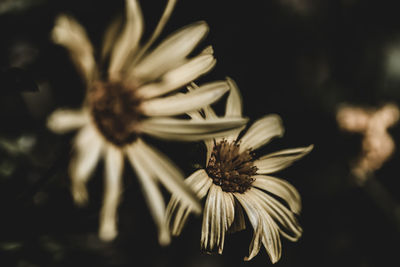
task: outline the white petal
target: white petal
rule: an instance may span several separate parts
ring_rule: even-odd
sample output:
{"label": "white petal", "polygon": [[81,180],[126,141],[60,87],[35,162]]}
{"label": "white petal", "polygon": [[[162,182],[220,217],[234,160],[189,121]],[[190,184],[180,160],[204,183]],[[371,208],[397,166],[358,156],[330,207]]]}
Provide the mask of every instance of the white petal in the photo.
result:
{"label": "white petal", "polygon": [[259,203],[264,209],[274,220],[278,221],[281,226],[279,229],[281,234],[287,238],[292,241],[297,241],[302,234],[302,229],[297,220],[294,214],[278,201],[272,197],[265,193],[257,189],[253,188],[252,190],[260,199]]}
{"label": "white petal", "polygon": [[[223,192],[221,190],[221,192],[223,199],[224,204],[222,208],[226,211],[221,215],[225,214],[225,216],[222,216],[222,223],[224,234],[229,230],[233,222],[235,214],[234,199],[232,194]],[[219,254],[222,254],[224,245],[224,239],[222,236],[221,241],[221,243],[219,247]]]}
{"label": "white petal", "polygon": [[242,207],[236,203],[234,203],[234,220],[231,225],[231,226],[228,230],[229,233],[234,233],[246,229],[245,220]]}
{"label": "white petal", "polygon": [[93,54],[93,49],[91,44],[83,27],[71,17],[64,15],[59,15],[56,20],[55,25],[52,31],[52,38],[55,43],[63,46],[69,50],[71,59],[72,59],[87,82],[90,83],[96,70],[95,69],[96,66]]}
{"label": "white petal", "polygon": [[116,236],[118,232],[117,227],[117,210],[119,203],[122,190],[122,175],[124,159],[123,154],[120,148],[118,148],[113,145],[107,145],[105,152],[105,175],[104,192],[103,203],[100,214],[100,222],[99,237],[103,240],[108,241],[113,240]]}
{"label": "white petal", "polygon": [[279,229],[277,225],[272,219],[267,212],[260,212],[261,217],[261,221],[263,224],[263,228],[264,228],[263,232],[262,241],[267,253],[269,256],[273,264],[277,262],[281,257],[281,254],[282,250],[279,232]]}
{"label": "white petal", "polygon": [[[226,104],[225,117],[241,117],[242,115],[242,100],[239,89],[235,82],[230,78],[228,76],[227,80],[230,87],[229,94]],[[226,137],[225,139],[229,142],[235,141],[242,130],[242,129],[239,130]]]}
{"label": "white petal", "polygon": [[110,54],[111,51],[116,41],[117,37],[121,30],[122,24],[122,18],[123,17],[119,16],[113,20],[107,28],[103,37],[102,47],[101,56],[102,61],[105,61]]}
{"label": "white petal", "polygon": [[185,58],[194,48],[205,35],[208,31],[208,25],[204,22],[198,22],[187,26],[170,36],[141,61],[136,66],[133,70],[133,76],[141,78],[145,78],[151,80],[160,77],[162,74],[181,63]]}
{"label": "white petal", "polygon": [[241,97],[239,89],[237,85],[232,79],[228,77],[227,80],[230,87],[230,90],[226,105],[226,109],[225,114],[226,117],[241,117],[242,115],[242,97]]}
{"label": "white petal", "polygon": [[291,184],[284,180],[269,176],[261,175],[257,175],[253,177],[255,180],[252,185],[261,189],[272,193],[283,199],[283,200],[287,202],[291,210],[295,213],[299,214],[301,211],[301,199],[300,195],[296,189]]}
{"label": "white petal", "polygon": [[90,176],[97,164],[102,153],[104,145],[103,139],[99,135],[93,125],[89,124],[79,131],[74,141],[74,150],[75,152],[73,156],[69,167],[69,171],[71,178],[71,189],[74,200],[78,204],[84,204],[88,201],[88,196],[86,188],[86,184]]}
{"label": "white petal", "polygon": [[[191,208],[186,205],[179,200],[175,194],[173,194],[169,203],[167,207],[167,220],[170,226],[172,234],[176,236],[180,234],[186,222],[189,213],[192,212]],[[190,187],[199,199],[202,199],[207,193],[212,183],[212,181],[208,176],[204,169],[200,169],[195,172],[186,179],[185,178],[185,183]]]}
{"label": "white petal", "polygon": [[[208,105],[202,108],[203,111],[206,119],[214,119],[218,118],[211,106]],[[186,88],[190,91],[198,90],[200,88],[193,82]]]}
{"label": "white petal", "polygon": [[196,110],[204,106],[212,103],[219,99],[229,88],[225,82],[215,82],[202,86],[197,90],[189,92],[185,94],[180,94],[172,96],[154,99],[143,102],[140,108],[141,108],[143,113],[148,116],[169,116],[181,114],[191,111]]}
{"label": "white petal", "polygon": [[216,241],[217,235],[215,227],[215,220],[219,220],[221,215],[220,210],[216,210],[215,204],[217,200],[217,186],[211,185],[205,204],[204,209],[203,219],[202,226],[201,239],[200,243],[203,250],[212,251],[215,245]]}
{"label": "white petal", "polygon": [[250,245],[249,250],[249,256],[245,258],[246,261],[250,260],[259,253],[260,246],[260,238],[272,262],[273,263],[277,262],[281,255],[281,243],[279,235],[278,227],[267,212],[263,209],[262,204],[260,200],[256,194],[252,190],[248,190],[245,194],[234,193],[235,196],[239,201],[245,210],[254,229],[253,239]]}
{"label": "white petal", "polygon": [[209,251],[216,249],[219,254],[222,254],[225,240],[225,235],[233,220],[234,214],[233,198],[232,194],[223,192],[220,186],[217,186],[212,184],[210,188],[208,196],[205,205],[205,210],[203,218],[203,223],[201,239],[201,245],[202,249]]}
{"label": "white petal", "polygon": [[257,173],[260,174],[269,174],[283,169],[291,165],[295,161],[300,159],[309,153],[313,149],[313,145],[308,146],[300,148],[290,149],[283,150],[266,155],[254,161],[254,165],[258,168]]}
{"label": "white petal", "polygon": [[138,95],[146,99],[162,95],[168,93],[185,85],[196,79],[202,75],[210,71],[215,65],[216,61],[212,55],[199,55],[186,63],[166,73],[163,77],[161,82],[153,84],[146,85],[142,87],[138,90]]}
{"label": "white petal", "polygon": [[241,143],[240,147],[242,152],[247,149],[251,149],[254,150],[269,142],[272,138],[276,137],[280,137],[284,134],[284,130],[281,119],[277,114],[271,114],[273,115],[268,115],[256,121],[247,131],[240,141]]}
{"label": "white petal", "polygon": [[142,122],[139,129],[143,132],[156,137],[172,140],[187,141],[194,141],[217,137],[221,136],[225,136],[243,125],[247,122],[248,118],[222,118],[199,121],[197,120],[184,120],[168,118],[151,118]]}
{"label": "white petal", "polygon": [[88,112],[84,110],[57,109],[49,116],[47,120],[47,127],[54,132],[59,133],[65,133],[82,127],[90,122],[90,120]]}
{"label": "white petal", "polygon": [[250,260],[257,255],[261,247],[261,238],[263,229],[261,220],[260,216],[258,212],[258,208],[250,199],[248,192],[244,194],[238,193],[234,193],[234,195],[244,209],[254,230],[253,237],[249,247],[249,256],[243,259],[247,261]]}
{"label": "white petal", "polygon": [[155,177],[172,193],[176,195],[178,199],[179,199],[187,205],[189,205],[194,213],[200,213],[201,209],[200,205],[197,199],[194,194],[190,189],[184,182],[183,174],[181,172],[167,157],[147,144],[140,140],[137,140],[137,150],[140,151],[141,155],[145,163],[149,165]]}
{"label": "white petal", "polygon": [[215,140],[213,139],[208,139],[204,140],[204,143],[206,147],[206,154],[207,152],[206,161],[207,166],[211,157],[212,152],[214,148],[214,144]]}
{"label": "white petal", "polygon": [[166,245],[170,243],[170,237],[169,232],[165,218],[165,206],[163,198],[161,193],[158,187],[154,176],[149,168],[151,168],[141,155],[140,149],[137,149],[137,144],[134,144],[126,148],[127,155],[137,174],[139,181],[142,186],[143,192],[147,203],[150,209],[151,214],[158,228],[159,234],[159,243],[162,245]]}
{"label": "white petal", "polygon": [[126,0],[126,20],[125,25],[119,38],[116,42],[112,51],[112,54],[110,59],[109,74],[111,80],[115,80],[119,78],[119,74],[129,55],[133,54],[138,47],[139,41],[143,31],[143,19],[139,4],[136,0]]}
{"label": "white petal", "polygon": [[134,68],[136,64],[142,57],[147,51],[148,49],[158,37],[162,31],[169,19],[176,3],[176,0],[168,0],[167,4],[161,17],[156,27],[148,41],[143,44],[143,45],[136,54],[131,63],[128,73],[132,73],[132,69]]}

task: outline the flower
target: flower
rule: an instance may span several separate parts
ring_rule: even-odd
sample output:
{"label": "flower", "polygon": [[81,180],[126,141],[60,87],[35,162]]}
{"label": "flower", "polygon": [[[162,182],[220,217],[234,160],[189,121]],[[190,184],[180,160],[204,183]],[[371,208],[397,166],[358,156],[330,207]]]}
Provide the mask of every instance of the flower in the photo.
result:
{"label": "flower", "polygon": [[[70,165],[71,187],[74,200],[79,204],[85,204],[88,198],[86,184],[98,161],[103,157],[105,161],[105,175],[104,198],[100,214],[99,237],[104,240],[112,240],[117,234],[117,208],[120,200],[122,189],[121,179],[125,155],[136,172],[152,215],[158,227],[160,244],[166,245],[170,242],[169,232],[165,222],[165,205],[158,187],[159,182],[183,199],[183,202],[196,212],[200,212],[201,208],[195,196],[183,182],[184,176],[174,164],[164,155],[143,141],[142,135],[146,134],[163,139],[190,141],[221,135],[246,123],[246,119],[216,119],[205,121],[177,118],[171,116],[183,114],[214,102],[229,90],[228,82],[224,81],[213,82],[202,86],[196,92],[173,93],[178,89],[207,72],[216,64],[211,47],[207,48],[200,54],[192,58],[187,57],[208,31],[206,22],[198,22],[184,28],[171,35],[158,46],[150,51],[148,49],[161,32],[171,13],[176,1],[170,0],[152,36],[143,44],[139,43],[143,29],[142,13],[136,0],[126,0],[126,20],[123,28],[120,20],[114,21],[106,31],[100,61],[96,62],[91,44],[82,26],[71,17],[62,15],[57,18],[52,34],[54,42],[68,49],[71,57],[86,82],[87,90],[86,98],[82,108],[78,110],[60,109],[51,114],[48,120],[48,127],[56,133],[64,133],[71,130],[80,129],[74,141],[74,154]],[[107,74],[101,74],[99,66],[108,62]]]}
{"label": "flower", "polygon": [[[313,146],[283,150],[263,156],[259,158],[255,158],[253,151],[268,143],[273,138],[283,135],[284,130],[279,115],[268,115],[256,121],[241,138],[238,138],[241,130],[223,137],[204,141],[207,148],[206,168],[196,171],[185,180],[200,199],[206,197],[204,209],[201,236],[201,248],[211,252],[216,249],[219,254],[222,254],[226,233],[239,231],[245,229],[245,222],[242,207],[246,213],[254,229],[254,233],[249,250],[249,256],[244,259],[249,260],[258,254],[262,243],[274,264],[279,260],[281,253],[280,234],[290,240],[295,241],[301,236],[302,230],[294,214],[300,214],[301,208],[300,195],[292,185],[285,181],[268,175],[285,168],[311,151]],[[192,208],[185,204],[178,195],[173,194],[167,208],[167,217],[172,235],[179,235],[185,223]],[[225,117],[240,117],[242,112],[241,98],[237,87],[233,81],[229,80],[231,88],[226,107]],[[203,110],[206,118],[216,116],[212,109],[208,107]],[[197,113],[194,117],[200,121],[204,118]],[[272,196],[274,195],[286,202],[287,206]]]}

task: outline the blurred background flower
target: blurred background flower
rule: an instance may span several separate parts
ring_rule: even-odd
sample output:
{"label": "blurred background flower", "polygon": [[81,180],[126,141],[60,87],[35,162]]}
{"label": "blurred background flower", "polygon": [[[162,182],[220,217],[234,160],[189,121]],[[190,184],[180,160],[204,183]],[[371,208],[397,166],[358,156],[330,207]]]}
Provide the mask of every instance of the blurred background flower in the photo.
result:
{"label": "blurred background flower", "polygon": [[[281,260],[274,266],[396,266],[400,227],[363,188],[356,186],[350,175],[350,161],[358,156],[361,150],[362,136],[341,131],[336,121],[336,111],[340,103],[378,107],[387,102],[400,103],[400,73],[398,69],[400,26],[396,1],[345,0],[305,1],[307,12],[300,12],[289,3],[297,1],[214,1],[208,0],[190,1],[180,0],[160,39],[182,26],[198,20],[206,20],[212,30],[205,41],[213,46],[218,65],[206,76],[208,82],[228,75],[233,78],[241,89],[245,114],[254,120],[268,113],[278,113],[285,122],[286,135],[259,151],[266,154],[281,148],[313,143],[316,147],[302,162],[282,171],[279,175],[293,184],[302,196],[303,211],[299,219],[304,231],[297,244],[282,240],[284,248]],[[123,11],[124,1],[48,1],[20,0],[23,6],[1,5],[10,1],[0,1],[0,69],[18,67],[28,72],[38,86],[39,92],[7,93],[0,96],[0,246],[0,266],[122,266],[138,264],[153,266],[265,266],[265,255],[260,255],[249,262],[243,263],[252,234],[251,229],[229,236],[222,256],[208,256],[199,251],[201,218],[192,218],[180,237],[164,248],[159,246],[153,222],[133,173],[127,169],[124,178],[126,198],[119,209],[119,237],[111,243],[103,243],[97,238],[98,216],[102,195],[102,179],[94,179],[88,184],[92,199],[86,209],[77,209],[73,204],[69,191],[69,179],[67,174],[71,135],[55,136],[45,128],[45,119],[53,108],[61,106],[79,107],[84,96],[85,86],[70,60],[67,52],[50,41],[50,33],[57,15],[64,12],[72,15],[84,25],[93,44],[101,44],[103,31],[113,18]],[[204,147],[200,144],[165,143],[151,140],[161,151],[169,154],[188,176],[204,161]],[[375,174],[375,178],[396,203],[400,202],[399,150],[395,150],[392,156]],[[146,21],[145,37],[151,34],[165,5],[165,1],[140,1]],[[388,130],[398,148],[400,126],[396,124]],[[101,177],[103,169],[100,165],[93,175]],[[214,109],[224,109],[218,103]]]}

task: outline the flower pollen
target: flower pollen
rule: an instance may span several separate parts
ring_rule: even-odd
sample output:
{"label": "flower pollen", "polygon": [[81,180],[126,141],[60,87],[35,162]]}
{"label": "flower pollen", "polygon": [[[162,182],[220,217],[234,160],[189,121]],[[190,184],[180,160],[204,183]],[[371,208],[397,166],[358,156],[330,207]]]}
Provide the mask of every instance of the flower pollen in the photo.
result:
{"label": "flower pollen", "polygon": [[122,146],[132,142],[137,138],[137,132],[135,132],[135,127],[141,118],[141,113],[139,107],[141,100],[135,93],[134,88],[125,86],[121,83],[103,82],[96,82],[93,87],[89,92],[88,97],[89,103],[91,107],[91,111],[96,125],[99,130],[106,138],[110,142],[118,146]]}
{"label": "flower pollen", "polygon": [[227,140],[223,140],[216,144],[215,144],[209,161],[206,170],[210,178],[212,178],[214,184],[221,186],[221,189],[226,192],[234,192],[243,193],[249,189],[254,179],[252,178],[256,173],[258,169],[252,163],[253,156],[250,149],[248,149],[240,153],[240,145],[237,141],[229,142]]}

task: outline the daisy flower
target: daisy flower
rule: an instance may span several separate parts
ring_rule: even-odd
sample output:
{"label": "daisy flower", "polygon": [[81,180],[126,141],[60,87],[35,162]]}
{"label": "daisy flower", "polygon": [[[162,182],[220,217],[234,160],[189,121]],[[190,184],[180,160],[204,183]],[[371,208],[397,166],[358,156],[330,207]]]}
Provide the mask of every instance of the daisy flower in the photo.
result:
{"label": "daisy flower", "polygon": [[[302,230],[295,216],[301,211],[301,202],[299,193],[292,185],[285,181],[268,175],[285,168],[311,151],[314,146],[282,150],[256,158],[253,151],[268,143],[273,137],[281,137],[284,131],[280,117],[276,115],[268,115],[256,121],[241,138],[239,138],[240,130],[222,137],[204,141],[207,151],[206,168],[197,170],[185,180],[200,199],[206,197],[204,209],[201,236],[201,249],[210,252],[216,251],[222,254],[226,233],[239,231],[245,229],[244,210],[254,230],[253,238],[249,248],[249,256],[244,259],[249,260],[258,254],[260,247],[264,246],[273,263],[277,262],[281,255],[281,246],[280,235],[292,241],[296,241],[301,236]],[[173,194],[167,208],[167,217],[172,235],[179,235],[189,215],[193,210],[177,194]],[[241,98],[237,87],[233,81],[229,80],[231,88],[226,107],[225,118],[242,116],[242,107]],[[192,113],[192,117],[199,120],[217,117],[210,107],[205,107],[203,115]]]}
{"label": "daisy flower", "polygon": [[[197,109],[214,102],[230,89],[226,81],[213,82],[202,86],[196,91],[185,93],[175,93],[176,90],[209,71],[216,64],[210,46],[198,55],[191,58],[187,57],[209,30],[206,22],[197,22],[174,33],[153,49],[151,45],[161,32],[171,13],[176,1],[169,1],[159,22],[149,40],[142,44],[140,41],[143,29],[143,17],[139,6],[136,0],[126,0],[126,11],[124,24],[119,18],[111,24],[105,34],[103,46],[99,62],[95,60],[93,48],[82,26],[71,17],[62,15],[57,18],[52,34],[54,42],[66,48],[85,81],[87,88],[86,98],[81,109],[77,110],[60,109],[51,114],[48,120],[48,127],[56,133],[63,133],[73,130],[79,130],[74,142],[74,153],[70,166],[71,185],[73,198],[79,204],[84,204],[88,198],[86,184],[100,159],[104,157],[105,169],[104,199],[100,214],[99,236],[104,240],[112,240],[117,234],[117,209],[122,191],[121,179],[125,155],[136,172],[152,215],[158,227],[160,244],[168,244],[170,240],[169,232],[165,222],[165,204],[159,188],[159,183],[182,198],[183,202],[196,212],[200,212],[201,208],[195,196],[183,181],[184,177],[177,167],[164,155],[143,141],[142,135],[146,134],[163,139],[190,141],[221,135],[245,124],[247,119],[216,119],[201,121],[172,117]],[[100,69],[105,63],[108,67],[103,74]]]}

